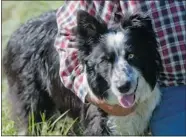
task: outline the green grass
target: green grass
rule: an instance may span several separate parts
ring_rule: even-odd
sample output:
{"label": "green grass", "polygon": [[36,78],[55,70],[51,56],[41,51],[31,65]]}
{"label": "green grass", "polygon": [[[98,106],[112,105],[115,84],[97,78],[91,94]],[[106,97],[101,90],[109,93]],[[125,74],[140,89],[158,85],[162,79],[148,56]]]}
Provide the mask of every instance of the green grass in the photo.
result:
{"label": "green grass", "polygon": [[[56,9],[62,5],[64,1],[3,1],[2,4],[2,52],[6,45],[11,35],[15,29],[19,27],[19,25],[23,23],[32,17],[38,16],[39,15],[44,12],[52,9]],[[63,114],[57,118],[57,120],[52,123],[45,120],[45,116],[41,113],[43,121],[40,124],[44,125],[41,131],[42,136],[43,135],[67,135],[68,132],[72,126],[76,121],[77,120],[72,120],[68,118],[65,114]],[[2,86],[2,130],[1,128],[2,135],[17,135],[17,133],[15,129],[15,125],[13,121],[11,119],[10,109],[10,105],[6,97],[7,89],[7,83],[5,75],[3,74],[1,86]],[[29,127],[30,133],[33,133],[33,127],[38,127],[38,123],[37,126],[33,121],[34,117],[32,115],[32,120],[30,120],[30,125]],[[49,126],[55,126],[55,127],[54,131],[51,131],[52,127]]]}

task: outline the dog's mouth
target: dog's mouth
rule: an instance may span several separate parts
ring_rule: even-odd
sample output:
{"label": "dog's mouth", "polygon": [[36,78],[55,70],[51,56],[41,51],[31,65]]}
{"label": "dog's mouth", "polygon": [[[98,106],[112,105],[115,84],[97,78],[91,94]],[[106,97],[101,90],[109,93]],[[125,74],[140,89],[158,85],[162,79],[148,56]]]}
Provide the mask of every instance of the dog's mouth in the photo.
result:
{"label": "dog's mouth", "polygon": [[136,87],[133,93],[126,95],[128,94],[126,94],[122,96],[118,97],[118,100],[121,106],[125,108],[130,108],[134,106],[135,102],[135,93],[137,89],[138,85],[138,78],[137,81]]}
{"label": "dog's mouth", "polygon": [[133,94],[125,95],[124,95],[118,98],[120,105],[125,108],[129,108],[133,106],[134,106],[135,102],[135,93],[131,93]]}

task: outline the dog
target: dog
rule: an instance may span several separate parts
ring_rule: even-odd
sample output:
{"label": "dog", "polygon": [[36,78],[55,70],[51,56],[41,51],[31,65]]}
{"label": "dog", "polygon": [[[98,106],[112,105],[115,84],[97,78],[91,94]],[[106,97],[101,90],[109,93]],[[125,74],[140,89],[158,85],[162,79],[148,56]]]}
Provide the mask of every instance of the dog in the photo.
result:
{"label": "dog", "polygon": [[91,97],[95,99],[103,99],[109,104],[118,104],[126,109],[136,105],[134,112],[126,116],[114,116],[107,114],[95,105],[88,103],[82,103],[79,98],[75,96],[73,92],[65,88],[60,79],[59,74],[59,57],[54,45],[55,39],[57,34],[56,11],[50,11],[28,21],[17,29],[12,35],[7,45],[3,59],[3,65],[5,73],[7,77],[9,89],[9,99],[12,105],[12,112],[19,134],[28,134],[28,121],[29,115],[32,111],[34,115],[34,121],[37,123],[42,121],[40,113],[45,113],[47,120],[57,112],[63,113],[70,109],[68,116],[74,118],[80,117],[80,122],[84,130],[83,135],[142,135],[146,130],[153,111],[160,101],[161,97],[157,82],[158,77],[161,66],[161,60],[158,51],[158,44],[154,30],[149,16],[142,13],[132,13],[122,14],[117,23],[109,28],[103,20],[99,16],[93,17],[81,9],[77,14],[77,27],[76,29],[77,37],[78,59],[82,64],[85,75],[85,84],[88,88],[88,92]]}

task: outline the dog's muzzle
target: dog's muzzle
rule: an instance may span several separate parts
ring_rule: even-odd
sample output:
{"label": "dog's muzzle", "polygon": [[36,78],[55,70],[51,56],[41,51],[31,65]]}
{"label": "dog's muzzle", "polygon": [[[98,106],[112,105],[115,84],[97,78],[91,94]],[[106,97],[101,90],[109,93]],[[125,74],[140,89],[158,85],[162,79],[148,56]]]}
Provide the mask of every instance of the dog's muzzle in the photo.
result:
{"label": "dog's muzzle", "polygon": [[118,97],[119,102],[121,106],[125,108],[129,108],[133,106],[134,106],[135,102],[135,94],[138,87],[138,80],[137,78],[137,83],[135,88],[133,92],[130,94],[123,94],[123,95]]}

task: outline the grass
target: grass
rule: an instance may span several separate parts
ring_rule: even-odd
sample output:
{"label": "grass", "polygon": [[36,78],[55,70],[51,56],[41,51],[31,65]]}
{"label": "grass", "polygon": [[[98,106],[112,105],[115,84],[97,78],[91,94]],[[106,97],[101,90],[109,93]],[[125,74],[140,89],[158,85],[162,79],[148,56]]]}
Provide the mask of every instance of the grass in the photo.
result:
{"label": "grass", "polygon": [[[37,136],[40,132],[41,135],[66,135],[64,136],[68,135],[69,132],[73,125],[77,122],[78,118],[77,118],[74,120],[69,119],[66,115],[68,112],[67,110],[66,112],[62,114],[52,122],[51,118],[53,117],[50,118],[50,119],[46,121],[45,116],[44,114],[41,114],[42,120],[42,122],[38,123],[34,123],[34,116],[32,113],[29,117],[29,125],[28,130],[30,135],[34,135],[37,134]],[[42,126],[42,130],[38,130],[40,129],[40,126]]]}
{"label": "grass", "polygon": [[[2,55],[3,53],[3,49],[5,48],[10,36],[17,27],[32,17],[37,16],[44,12],[52,9],[56,9],[62,5],[63,1],[2,1]],[[50,120],[49,122],[45,120],[45,115],[41,114],[42,116],[42,122],[36,125],[33,121],[34,117],[31,114],[32,119],[30,119],[30,124],[29,128],[31,134],[32,133],[35,126],[37,128],[41,123],[43,126],[41,133],[43,135],[67,135],[68,132],[77,119],[73,121],[73,120],[69,119],[65,114],[67,113],[64,113],[56,119],[53,123]],[[1,82],[2,90],[2,130],[1,128],[2,135],[17,135],[17,133],[15,129],[15,123],[11,120],[10,115],[10,105],[7,99],[6,100],[7,87],[7,83],[6,78],[4,74],[2,74],[2,84]],[[54,132],[49,129],[53,129],[54,125],[55,127]]]}

